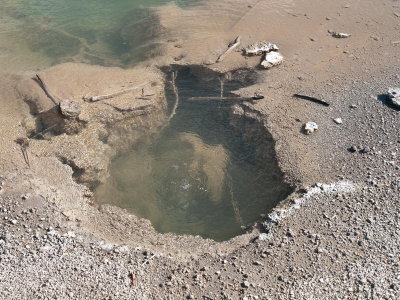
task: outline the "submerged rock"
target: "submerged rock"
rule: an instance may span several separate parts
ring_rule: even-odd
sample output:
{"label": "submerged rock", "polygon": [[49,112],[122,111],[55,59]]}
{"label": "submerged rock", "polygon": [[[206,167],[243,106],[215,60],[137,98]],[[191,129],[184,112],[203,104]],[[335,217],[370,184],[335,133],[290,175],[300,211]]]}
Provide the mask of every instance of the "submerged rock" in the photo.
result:
{"label": "submerged rock", "polygon": [[400,108],[400,88],[389,88],[388,92],[388,96],[391,103],[392,104],[398,108]]}

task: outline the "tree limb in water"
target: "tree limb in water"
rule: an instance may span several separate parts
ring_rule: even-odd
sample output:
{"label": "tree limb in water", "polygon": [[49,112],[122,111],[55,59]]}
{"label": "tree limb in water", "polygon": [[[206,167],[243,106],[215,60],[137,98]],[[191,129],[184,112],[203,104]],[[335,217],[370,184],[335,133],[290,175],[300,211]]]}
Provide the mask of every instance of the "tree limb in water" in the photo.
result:
{"label": "tree limb in water", "polygon": [[84,99],[86,101],[94,102],[98,101],[108,99],[125,94],[127,93],[143,87],[149,84],[149,82],[146,82],[128,89],[123,90],[115,93],[104,95],[95,96],[87,98],[85,96]]}

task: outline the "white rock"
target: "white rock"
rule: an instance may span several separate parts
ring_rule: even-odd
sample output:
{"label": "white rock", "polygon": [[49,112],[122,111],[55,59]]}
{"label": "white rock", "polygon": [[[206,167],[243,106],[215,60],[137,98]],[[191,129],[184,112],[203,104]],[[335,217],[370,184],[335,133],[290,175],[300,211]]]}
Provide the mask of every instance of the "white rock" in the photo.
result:
{"label": "white rock", "polygon": [[251,45],[244,50],[245,54],[249,56],[256,55],[261,55],[261,54],[279,50],[279,48],[277,45],[264,41],[260,41],[256,43]]}
{"label": "white rock", "polygon": [[261,66],[262,66],[266,69],[268,69],[272,67],[280,64],[283,62],[284,58],[279,52],[271,52],[267,54],[266,53],[265,59],[261,62]]}
{"label": "white rock", "polygon": [[400,88],[389,88],[388,93],[389,99],[392,104],[397,107],[400,108]]}
{"label": "white rock", "polygon": [[313,133],[318,130],[318,125],[314,122],[309,122],[304,125],[305,134],[306,133],[308,135],[312,133]]}
{"label": "white rock", "polygon": [[346,33],[335,32],[331,32],[332,37],[339,38],[347,38],[351,36],[350,34]]}
{"label": "white rock", "polygon": [[337,124],[342,124],[343,122],[344,121],[340,118],[335,118],[333,121]]}
{"label": "white rock", "polygon": [[258,240],[263,241],[268,239],[268,235],[266,233],[262,233],[258,236]]}
{"label": "white rock", "polygon": [[44,252],[54,249],[49,245],[44,245],[46,246],[40,247],[40,252]]}
{"label": "white rock", "polygon": [[67,237],[71,238],[75,238],[76,236],[75,232],[71,231],[69,231],[65,233],[64,236]]}
{"label": "white rock", "polygon": [[100,248],[105,251],[110,251],[115,248],[115,245],[113,244],[106,243],[103,241],[102,240],[99,244]]}

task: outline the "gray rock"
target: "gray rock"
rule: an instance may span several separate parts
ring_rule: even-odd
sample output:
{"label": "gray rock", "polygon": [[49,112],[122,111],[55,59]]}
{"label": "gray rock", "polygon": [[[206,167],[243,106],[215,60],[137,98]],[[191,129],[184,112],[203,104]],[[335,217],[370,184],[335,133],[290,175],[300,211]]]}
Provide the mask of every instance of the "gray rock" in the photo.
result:
{"label": "gray rock", "polygon": [[333,121],[337,124],[342,124],[343,122],[344,121],[340,118],[335,118]]}
{"label": "gray rock", "polygon": [[81,112],[81,108],[79,103],[78,102],[67,99],[64,99],[60,102],[60,106],[61,114],[67,118],[76,118],[79,116]]}

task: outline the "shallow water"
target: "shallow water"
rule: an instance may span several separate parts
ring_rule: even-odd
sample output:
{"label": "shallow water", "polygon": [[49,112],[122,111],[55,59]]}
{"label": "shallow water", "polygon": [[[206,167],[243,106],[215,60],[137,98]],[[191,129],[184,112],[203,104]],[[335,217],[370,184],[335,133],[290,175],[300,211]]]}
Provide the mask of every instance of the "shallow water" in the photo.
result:
{"label": "shallow water", "polygon": [[[149,219],[157,230],[164,233],[168,232],[197,235],[219,241],[226,240],[243,232],[243,227],[250,225],[259,219],[261,213],[266,213],[288,194],[289,187],[283,183],[283,177],[276,163],[273,152],[257,156],[257,141],[248,142],[229,123],[228,107],[218,102],[201,103],[187,100],[193,96],[220,96],[219,82],[204,83],[188,71],[181,71],[177,79],[180,100],[177,112],[167,127],[155,137],[141,141],[129,152],[118,157],[112,162],[110,170],[111,176],[108,181],[96,190],[96,199],[102,203],[109,203],[126,209],[136,215]],[[239,81],[225,84],[225,89],[238,88]],[[170,94],[172,104],[175,98]]]}
{"label": "shallow water", "polygon": [[[147,8],[164,4],[172,1],[166,0],[98,0],[94,1],[82,0],[2,0],[0,7],[0,70],[8,71],[34,69],[47,67],[62,62],[81,62],[111,66],[128,67],[150,55],[155,55],[157,51],[157,45],[151,43],[150,39],[161,32],[163,28],[157,27],[157,20]],[[193,4],[196,0],[176,0],[177,5],[184,6]]]}
{"label": "shallow water", "polygon": [[[216,79],[208,82],[202,81],[187,70],[179,73],[177,80],[180,102],[176,115],[158,135],[145,138],[134,146],[131,151],[116,158],[110,167],[110,179],[96,189],[96,197],[99,203],[108,203],[122,207],[141,217],[149,219],[158,231],[199,235],[220,241],[228,239],[243,232],[243,228],[255,222],[262,213],[266,213],[288,194],[289,188],[283,181],[283,177],[276,163],[273,152],[261,147],[265,141],[244,139],[229,123],[228,109],[218,102],[196,103],[187,100],[192,96],[218,96],[220,84]],[[63,62],[79,62],[109,66],[131,67],[136,63],[157,54],[158,48],[153,38],[162,34],[163,30],[149,7],[165,4],[168,0],[95,0],[3,0],[0,9],[0,71],[20,71],[40,69]],[[226,91],[241,88],[242,82],[233,80],[225,83]],[[184,6],[195,4],[197,0],[176,0],[177,5]],[[174,101],[174,95],[170,93],[171,111]],[[240,11],[232,15],[245,13]]]}

